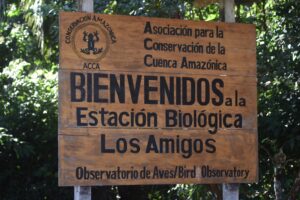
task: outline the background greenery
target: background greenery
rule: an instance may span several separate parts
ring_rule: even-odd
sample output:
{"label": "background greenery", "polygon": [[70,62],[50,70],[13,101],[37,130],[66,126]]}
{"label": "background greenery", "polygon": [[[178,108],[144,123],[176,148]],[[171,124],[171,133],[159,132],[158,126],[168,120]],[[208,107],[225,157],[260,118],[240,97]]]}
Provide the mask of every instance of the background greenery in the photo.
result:
{"label": "background greenery", "polygon": [[[57,187],[57,83],[58,61],[58,11],[63,10],[71,11],[77,9],[76,2],[64,0],[0,0],[0,179],[0,199],[73,199],[73,187]],[[240,199],[300,199],[300,88],[300,0],[270,0],[254,1],[238,0],[236,6],[236,16],[237,22],[257,24],[258,87],[259,165],[259,182],[255,184],[241,184],[240,189]],[[115,1],[95,0],[95,12],[110,14],[137,15],[197,20],[216,21],[220,20],[219,4],[215,3],[204,7],[196,7],[192,0],[185,1],[181,0],[121,0]],[[221,199],[221,185],[172,185],[156,186],[105,187],[93,187],[93,199]]]}

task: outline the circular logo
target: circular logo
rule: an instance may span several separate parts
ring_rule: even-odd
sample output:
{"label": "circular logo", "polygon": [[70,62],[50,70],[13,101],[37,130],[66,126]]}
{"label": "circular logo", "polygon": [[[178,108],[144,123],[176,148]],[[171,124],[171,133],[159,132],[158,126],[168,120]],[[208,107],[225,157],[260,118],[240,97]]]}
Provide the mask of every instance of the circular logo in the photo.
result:
{"label": "circular logo", "polygon": [[91,22],[90,23],[86,23],[79,26],[75,30],[72,35],[72,45],[73,49],[78,56],[83,59],[89,61],[93,62],[101,60],[106,54],[108,52],[109,46],[109,37],[106,31],[102,29],[102,27],[98,24]]}

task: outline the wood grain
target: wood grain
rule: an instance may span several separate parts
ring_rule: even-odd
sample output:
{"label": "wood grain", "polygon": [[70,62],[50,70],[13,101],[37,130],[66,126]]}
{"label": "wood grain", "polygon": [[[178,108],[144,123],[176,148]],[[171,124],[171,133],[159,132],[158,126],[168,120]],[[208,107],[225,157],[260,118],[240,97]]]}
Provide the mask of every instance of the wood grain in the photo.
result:
{"label": "wood grain", "polygon": [[[254,132],[245,133],[240,131],[210,136],[208,134],[195,131],[187,131],[183,136],[181,131],[162,131],[134,130],[130,132],[130,137],[137,137],[141,142],[141,152],[138,154],[127,152],[126,153],[106,154],[100,153],[99,147],[100,143],[100,137],[95,135],[87,137],[83,136],[61,135],[59,137],[60,154],[64,159],[60,159],[60,185],[94,185],[158,184],[195,183],[206,183],[233,182],[248,183],[257,181],[257,166],[250,163],[257,163],[257,153],[255,145],[253,145],[256,141],[256,137]],[[124,170],[130,170],[132,167],[139,171],[146,167],[151,170],[153,176],[153,167],[158,166],[160,170],[169,169],[173,169],[177,166],[184,166],[188,168],[192,168],[196,166],[198,175],[194,178],[176,178],[172,179],[164,178],[152,178],[146,179],[140,178],[128,180],[126,179],[116,180],[104,178],[100,180],[89,180],[77,179],[75,175],[77,167],[85,167],[91,170],[114,170],[118,167]],[[205,152],[199,153],[195,153],[188,159],[183,158],[180,153],[166,153],[162,154],[152,153],[145,153],[146,141],[151,134],[158,138],[165,137],[171,138],[180,134],[182,138],[187,138],[191,139],[200,138],[204,140],[208,138],[214,138],[217,142],[216,146],[217,150],[213,155]],[[231,169],[245,169],[250,170],[248,177],[202,177],[200,167],[207,165],[211,168],[222,170]],[[106,135],[107,142],[107,147],[113,147],[117,139],[121,137],[129,139],[129,133],[122,131],[114,131],[103,131],[102,133]]]}
{"label": "wood grain", "polygon": [[[187,70],[182,68],[170,69],[150,67],[145,67],[143,63],[145,54],[150,54],[157,58],[175,60],[180,61],[184,55],[190,60],[201,60],[199,61],[217,60],[228,64],[228,71],[196,70],[191,70],[190,73],[197,74],[236,74],[250,76],[256,76],[256,57],[255,26],[243,24],[233,24],[220,22],[216,23],[199,22],[183,20],[151,18],[151,25],[163,26],[182,27],[192,28],[192,30],[199,29],[208,29],[215,30],[217,26],[224,31],[224,38],[215,38],[202,37],[198,38],[183,36],[175,36],[144,33],[145,23],[150,20],[149,18],[141,17],[120,16],[100,15],[94,15],[100,17],[107,21],[112,28],[116,36],[117,42],[110,45],[108,52],[105,56],[99,63],[101,66],[101,70],[126,71],[154,72],[183,73],[187,73]],[[73,13],[61,12],[60,17],[60,69],[81,69],[85,61],[78,57],[74,52],[71,45],[66,45],[64,41],[66,32],[71,22],[75,21],[75,19],[89,15],[86,13]],[[226,47],[226,55],[212,54],[206,54],[174,52],[147,50],[143,47],[145,38],[150,38],[156,42],[183,44],[194,44],[198,43],[204,45],[210,43],[213,45],[221,44]],[[77,43],[83,43],[81,40]],[[78,40],[81,38],[75,38]]]}
{"label": "wood grain", "polygon": [[[83,186],[102,185],[165,184],[188,183],[250,183],[258,180],[257,123],[256,55],[255,26],[243,24],[213,23],[140,17],[102,15],[77,12],[60,12],[60,56],[59,79],[59,128],[58,135],[59,157],[59,186],[79,185]],[[148,22],[153,26],[166,27],[185,27],[192,30],[192,36],[180,36],[144,33],[145,27]],[[209,45],[226,48],[224,52],[209,53],[205,50],[199,53],[178,51],[180,45],[192,45],[202,45],[204,49]],[[112,173],[119,168],[120,171],[137,171],[137,177],[115,178],[109,177],[107,173]],[[152,58],[175,62],[175,67],[159,67],[147,66]],[[149,124],[140,125],[135,122],[142,119],[141,115],[136,118],[137,113],[153,113],[157,117]],[[146,49],[154,43],[176,45],[173,51],[152,50]],[[125,126],[119,123],[108,122],[109,116],[116,115],[115,120],[119,120],[125,111],[129,114],[121,119],[122,123],[135,119],[134,123]],[[209,70],[202,67],[190,68],[181,67],[184,60],[207,65]],[[166,97],[166,91],[161,92],[162,83],[166,79],[168,89],[174,88],[172,102]],[[213,30],[214,37],[195,37],[196,30]],[[167,122],[173,122],[167,114],[171,109],[176,115],[177,125],[171,126]],[[138,76],[141,80],[137,94],[138,100],[134,101],[132,90],[137,88]],[[179,176],[180,169],[190,169],[190,176]],[[226,64],[226,68],[210,67],[212,62]],[[184,115],[186,125],[179,125],[179,119]],[[149,172],[148,178],[141,176],[144,169]],[[190,101],[193,95],[195,100],[191,103],[183,103],[183,99]],[[223,31],[223,37],[216,37],[219,30]],[[236,115],[243,117],[239,122],[235,122]],[[118,93],[112,88],[121,86]],[[183,79],[187,80],[187,85],[183,86]],[[106,102],[99,102],[99,98],[107,100]],[[121,77],[124,78],[124,88],[121,82]],[[103,21],[93,21],[94,17]],[[203,104],[206,97],[210,100]],[[196,87],[192,91],[192,83]],[[213,103],[221,99],[221,103]],[[173,173],[177,173],[172,177],[168,177]],[[124,94],[121,99],[118,94]],[[104,111],[109,113],[101,115]],[[233,103],[228,106],[228,101]],[[176,99],[178,94],[180,100]]]}

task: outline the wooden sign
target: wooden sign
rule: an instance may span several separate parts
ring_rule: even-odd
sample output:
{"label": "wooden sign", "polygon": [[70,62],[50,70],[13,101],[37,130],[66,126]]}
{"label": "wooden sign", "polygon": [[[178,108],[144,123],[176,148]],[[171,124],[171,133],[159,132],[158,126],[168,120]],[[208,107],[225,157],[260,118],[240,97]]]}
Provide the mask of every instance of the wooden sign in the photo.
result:
{"label": "wooden sign", "polygon": [[59,151],[59,185],[64,186],[80,185],[84,186],[93,185],[167,184],[186,183],[248,183],[257,181],[258,173],[256,79],[256,56],[255,29],[254,25],[200,22],[180,20],[124,16],[114,16],[75,12],[60,12],[60,57],[59,80],[59,131],[58,135]]}

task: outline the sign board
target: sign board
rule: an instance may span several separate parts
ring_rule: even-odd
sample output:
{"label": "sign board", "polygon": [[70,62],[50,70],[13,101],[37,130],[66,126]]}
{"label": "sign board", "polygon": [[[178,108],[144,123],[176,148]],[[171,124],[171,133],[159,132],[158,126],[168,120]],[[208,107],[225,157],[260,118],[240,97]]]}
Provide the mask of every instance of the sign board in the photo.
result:
{"label": "sign board", "polygon": [[258,174],[256,80],[256,58],[255,29],[254,25],[220,23],[213,23],[141,17],[115,16],[76,12],[60,12],[60,57],[59,80],[59,131],[58,135],[59,151],[59,185],[64,186],[80,185],[84,186],[101,185],[200,183],[248,183],[257,181]]}

